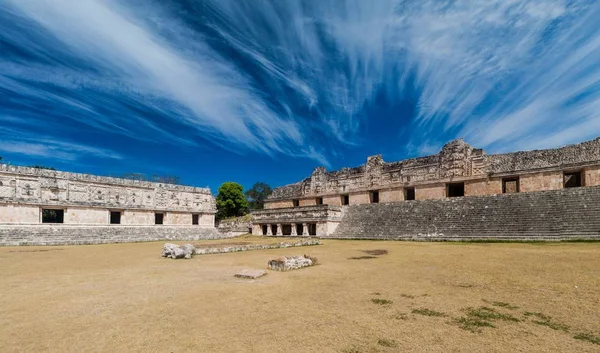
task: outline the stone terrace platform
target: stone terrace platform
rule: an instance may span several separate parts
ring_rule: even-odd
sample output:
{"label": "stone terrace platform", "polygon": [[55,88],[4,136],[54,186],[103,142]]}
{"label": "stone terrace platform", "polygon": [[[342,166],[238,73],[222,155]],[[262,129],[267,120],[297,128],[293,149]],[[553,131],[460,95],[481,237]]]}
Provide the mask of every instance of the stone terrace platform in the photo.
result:
{"label": "stone terrace platform", "polygon": [[410,201],[382,204],[366,204],[347,206],[340,223],[335,232],[323,238],[423,240],[470,240],[481,239],[514,240],[559,240],[579,238],[591,238],[600,240],[600,187],[583,187],[550,191],[482,196],[461,197],[437,200]]}

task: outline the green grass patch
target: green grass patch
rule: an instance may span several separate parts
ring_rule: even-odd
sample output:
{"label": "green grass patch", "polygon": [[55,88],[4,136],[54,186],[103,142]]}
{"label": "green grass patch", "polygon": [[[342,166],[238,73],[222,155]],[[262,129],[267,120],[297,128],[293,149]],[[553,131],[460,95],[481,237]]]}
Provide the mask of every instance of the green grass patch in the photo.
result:
{"label": "green grass patch", "polygon": [[490,302],[486,300],[483,300],[483,301],[492,305],[493,306],[500,307],[508,309],[513,310],[519,309],[519,307],[505,302],[495,301]]}
{"label": "green grass patch", "polygon": [[379,339],[377,343],[382,346],[392,348],[398,347],[396,341],[387,339]]}
{"label": "green grass patch", "polygon": [[459,327],[463,329],[474,333],[478,333],[482,331],[481,328],[486,327],[493,328],[497,327],[488,321],[473,317],[462,317],[457,319],[453,320]]}
{"label": "green grass patch", "polygon": [[378,298],[374,298],[370,300],[375,304],[382,305],[389,305],[393,303],[393,301],[385,299]]}
{"label": "green grass patch", "polygon": [[373,259],[378,258],[375,256],[356,256],[358,257],[354,256],[356,257],[351,257],[347,259],[356,260]]}
{"label": "green grass patch", "polygon": [[400,294],[400,296],[404,298],[412,299],[415,297],[412,295],[404,294]]}
{"label": "green grass patch", "polygon": [[503,321],[516,322],[522,321],[517,318],[509,314],[502,313],[492,308],[484,306],[476,308],[469,307],[462,310],[466,313],[466,316],[453,320],[453,322],[463,329],[475,333],[481,332],[481,328],[487,327],[492,328],[497,327],[492,323],[499,320]]}
{"label": "green grass patch", "polygon": [[494,321],[499,320],[515,322],[520,322],[521,320],[509,314],[501,313],[492,308],[486,307],[487,306],[482,306],[478,308],[467,308],[466,313],[468,317],[478,318],[479,319],[489,321]]}
{"label": "green grass patch", "polygon": [[586,341],[595,344],[600,345],[600,335],[596,335],[592,333],[579,333],[572,337],[575,339]]}
{"label": "green grass patch", "polygon": [[417,314],[426,316],[439,317],[446,317],[447,315],[441,312],[424,308],[419,308],[421,309],[413,309],[412,312],[413,314]]}
{"label": "green grass patch", "polygon": [[561,331],[568,332],[569,326],[552,320],[552,317],[538,312],[526,312],[523,314],[527,317],[532,317],[536,318],[531,321],[537,325],[546,326],[552,329]]}

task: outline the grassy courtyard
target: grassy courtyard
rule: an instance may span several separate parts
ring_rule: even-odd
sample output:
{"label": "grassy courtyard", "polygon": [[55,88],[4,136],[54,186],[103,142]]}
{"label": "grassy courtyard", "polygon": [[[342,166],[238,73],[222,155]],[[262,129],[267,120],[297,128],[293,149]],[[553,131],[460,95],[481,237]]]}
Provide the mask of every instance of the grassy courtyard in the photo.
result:
{"label": "grassy courtyard", "polygon": [[[326,240],[319,246],[197,256],[189,261],[160,258],[162,243],[125,244],[80,246],[0,248],[0,335],[3,351],[50,351],[265,352],[369,352],[424,351],[434,352],[519,351],[553,352],[560,351],[595,352],[600,351],[600,243],[518,244],[469,244]],[[286,273],[272,272],[256,281],[233,278],[235,271],[246,268],[265,268],[268,260],[280,256],[305,253],[317,257],[321,265]],[[259,242],[255,237],[230,240],[206,241],[206,243]]]}

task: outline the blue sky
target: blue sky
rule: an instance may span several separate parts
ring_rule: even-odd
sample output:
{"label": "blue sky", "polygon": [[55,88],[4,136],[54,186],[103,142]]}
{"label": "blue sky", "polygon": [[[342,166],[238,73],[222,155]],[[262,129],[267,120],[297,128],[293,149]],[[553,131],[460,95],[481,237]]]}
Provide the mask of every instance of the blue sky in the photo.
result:
{"label": "blue sky", "polygon": [[560,0],[483,0],[479,1],[331,0],[0,0],[0,156],[14,164],[43,164],[70,171],[110,175],[134,173],[179,175],[186,184],[216,188],[224,181],[238,181],[247,188],[258,180],[277,186],[301,180],[320,164],[332,169],[363,164],[367,156],[381,153],[387,161],[435,153],[447,141],[460,137],[490,153],[555,147],[600,136],[600,4],[594,1]]}

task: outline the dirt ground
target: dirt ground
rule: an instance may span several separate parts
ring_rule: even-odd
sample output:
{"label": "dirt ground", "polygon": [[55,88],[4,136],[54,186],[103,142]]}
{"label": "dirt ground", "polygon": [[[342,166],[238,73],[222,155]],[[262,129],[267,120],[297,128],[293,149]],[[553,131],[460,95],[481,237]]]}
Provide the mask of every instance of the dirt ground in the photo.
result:
{"label": "dirt ground", "polygon": [[[325,240],[324,245],[307,247],[197,256],[189,261],[160,258],[162,243],[43,247],[0,247],[0,352],[56,351],[169,352],[381,352],[407,351],[448,352],[600,352],[600,314],[600,243],[542,244],[468,244]],[[304,253],[317,257],[321,265],[284,273],[271,271],[259,280],[242,280],[232,275],[243,268],[266,268],[267,260],[280,256]],[[372,256],[362,250],[388,250],[387,254]]]}

